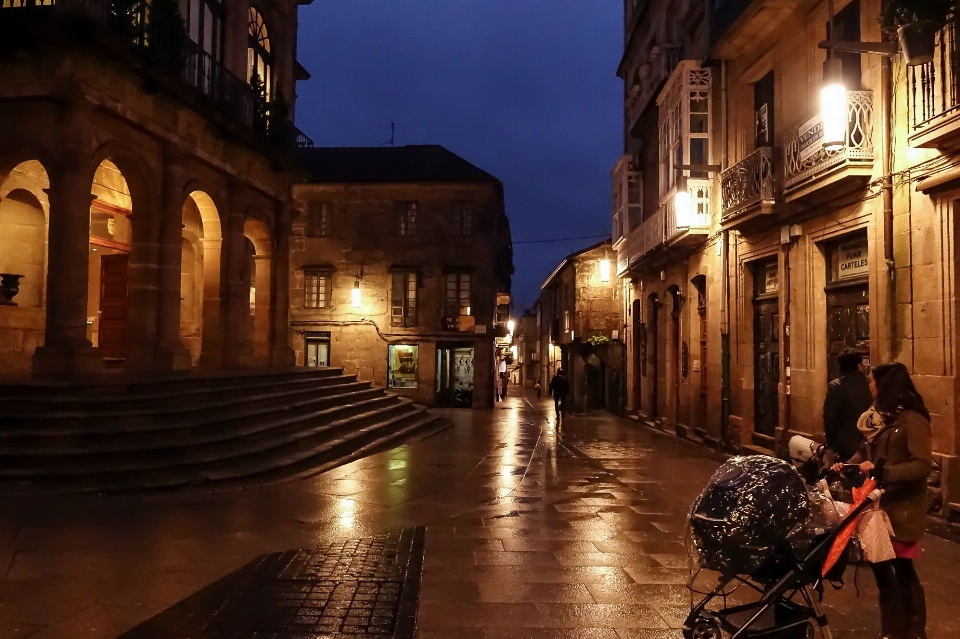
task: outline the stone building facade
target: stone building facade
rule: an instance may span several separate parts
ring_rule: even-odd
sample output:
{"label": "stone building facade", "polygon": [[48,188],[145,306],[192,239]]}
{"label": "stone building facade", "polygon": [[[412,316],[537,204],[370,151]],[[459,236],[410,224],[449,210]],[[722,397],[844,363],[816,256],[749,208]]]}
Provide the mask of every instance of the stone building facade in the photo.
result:
{"label": "stone building facade", "polygon": [[308,182],[294,186],[296,207],[290,265],[292,342],[298,365],[335,365],[425,404],[486,407],[493,405],[494,339],[506,335],[506,326],[495,318],[498,299],[508,296],[513,267],[509,223],[505,215],[502,182],[440,146],[408,146],[393,148],[319,148],[304,150],[300,159],[311,175]]}
{"label": "stone building facade", "polygon": [[542,284],[537,306],[538,313],[540,378],[545,389],[558,370],[564,369],[571,384],[571,409],[579,411],[605,408],[618,413],[622,404],[623,366],[623,348],[620,340],[622,291],[614,271],[615,254],[608,239],[566,257]]}
{"label": "stone building facade", "polygon": [[288,276],[290,184],[301,176],[291,157],[296,146],[311,144],[293,125],[296,80],[308,77],[296,61],[297,0],[217,1],[162,3],[113,3],[104,0],[9,0],[0,4],[0,263],[2,272],[22,276],[13,304],[0,305],[0,371],[67,375],[101,370],[105,364],[133,371],[293,363],[288,337]]}
{"label": "stone building facade", "polygon": [[[934,506],[947,516],[959,515],[960,469],[957,465],[957,307],[954,209],[960,195],[956,169],[960,115],[953,26],[943,27],[934,63],[908,68],[903,58],[839,51],[846,97],[837,114],[821,109],[820,94],[830,19],[827,2],[754,0],[739,2],[705,3],[627,2],[625,52],[618,74],[625,79],[625,151],[614,167],[614,239],[624,294],[630,408],[652,423],[710,442],[759,451],[780,451],[791,434],[800,433],[822,438],[822,405],[828,381],[837,375],[836,356],[845,345],[862,348],[872,363],[900,361],[908,367],[931,412],[934,449],[941,472],[933,475],[944,497]],[[836,0],[832,40],[880,42],[879,0]],[[838,147],[824,148],[831,120],[840,122]]]}

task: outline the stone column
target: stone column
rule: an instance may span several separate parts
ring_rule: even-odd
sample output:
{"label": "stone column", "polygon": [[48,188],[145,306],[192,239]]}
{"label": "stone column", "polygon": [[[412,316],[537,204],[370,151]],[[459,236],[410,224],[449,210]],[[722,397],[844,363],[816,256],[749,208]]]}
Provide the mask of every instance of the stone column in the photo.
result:
{"label": "stone column", "polygon": [[221,310],[223,301],[221,275],[222,271],[221,267],[222,239],[206,239],[202,240],[203,250],[203,299],[200,366],[204,368],[214,368],[222,366],[223,360],[223,348],[222,317]]}
{"label": "stone column", "polygon": [[49,218],[48,259],[45,332],[44,345],[36,349],[32,362],[33,373],[40,375],[80,375],[103,370],[103,359],[86,336],[90,217],[92,174],[91,166],[92,150],[91,124],[92,106],[82,97],[76,97],[70,103],[60,126],[63,133],[63,152],[60,170],[51,176],[51,186],[49,190]]}
{"label": "stone column", "polygon": [[244,228],[246,203],[239,192],[240,186],[231,186],[225,229],[223,235],[223,267],[220,272],[224,296],[223,311],[223,366],[236,367],[242,364],[242,357],[249,324],[249,290],[244,290],[244,269],[249,258],[245,251],[246,243]]}
{"label": "stone column", "polygon": [[289,278],[290,239],[291,233],[290,205],[282,202],[276,209],[276,217],[275,234],[277,238],[274,255],[273,280],[273,292],[272,342],[271,364],[275,366],[295,366],[295,355],[290,343],[289,310],[290,305]]}
{"label": "stone column", "polygon": [[159,266],[157,286],[158,307],[157,312],[157,338],[154,368],[161,370],[189,370],[192,365],[190,353],[180,339],[182,237],[182,212],[185,195],[186,171],[176,150],[168,150],[164,163],[159,245]]}

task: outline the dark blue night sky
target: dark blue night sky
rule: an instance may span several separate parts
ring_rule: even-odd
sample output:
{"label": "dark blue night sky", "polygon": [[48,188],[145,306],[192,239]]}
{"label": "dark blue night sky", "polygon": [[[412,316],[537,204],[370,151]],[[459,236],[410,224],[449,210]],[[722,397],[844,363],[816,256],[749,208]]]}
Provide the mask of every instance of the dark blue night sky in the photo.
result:
{"label": "dark blue night sky", "polygon": [[[606,234],[610,228],[610,172],[621,149],[622,85],[615,73],[622,51],[622,2],[618,0],[319,0],[300,9],[299,58],[313,78],[298,85],[297,123],[319,146],[378,145],[390,140],[390,120],[397,122],[395,144],[439,143],[503,180],[514,242]],[[518,313],[535,301],[542,281],[565,255],[599,240],[585,239],[553,243],[515,245],[514,303]]]}

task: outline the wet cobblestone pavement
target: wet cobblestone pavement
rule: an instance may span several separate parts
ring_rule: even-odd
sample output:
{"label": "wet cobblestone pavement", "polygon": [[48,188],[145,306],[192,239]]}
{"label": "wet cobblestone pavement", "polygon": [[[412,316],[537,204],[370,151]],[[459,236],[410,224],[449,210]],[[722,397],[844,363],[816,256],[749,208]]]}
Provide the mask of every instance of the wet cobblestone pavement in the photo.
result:
{"label": "wet cobblestone pavement", "polygon": [[[277,600],[265,584],[284,580],[282,571],[243,589],[229,579],[272,556],[272,566],[301,566],[295,607],[311,614],[289,614],[304,637],[323,636],[319,621],[328,602],[383,601],[404,589],[396,572],[364,580],[363,566],[376,573],[382,558],[369,564],[344,560],[360,546],[343,546],[420,526],[426,527],[416,636],[426,639],[679,638],[679,626],[689,610],[688,563],[684,540],[686,510],[717,464],[703,449],[622,420],[600,415],[568,419],[558,436],[545,402],[513,397],[493,411],[451,411],[456,426],[436,436],[370,457],[315,477],[282,485],[214,495],[0,498],[0,561],[5,568],[0,587],[0,637],[57,637],[110,639],[139,631],[162,618],[187,623],[186,603],[227,583],[223,621],[269,617],[255,614]],[[928,536],[919,565],[927,591],[931,639],[960,637],[960,546]],[[877,639],[876,591],[869,570],[860,570],[858,599],[852,571],[843,590],[824,595],[836,637],[849,639]],[[231,636],[236,626],[217,626],[208,618],[209,631]],[[339,603],[330,611],[373,610],[378,608]],[[374,613],[349,616],[374,626]],[[273,637],[278,628],[268,627],[261,636]],[[326,601],[325,605],[303,605],[307,600]],[[150,637],[191,636],[159,633]]]}

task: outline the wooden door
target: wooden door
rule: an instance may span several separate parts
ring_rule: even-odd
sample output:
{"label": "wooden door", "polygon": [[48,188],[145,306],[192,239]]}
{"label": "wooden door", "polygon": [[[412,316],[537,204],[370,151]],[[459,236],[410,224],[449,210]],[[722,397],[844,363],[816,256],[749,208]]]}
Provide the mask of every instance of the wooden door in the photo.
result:
{"label": "wooden door", "polygon": [[125,359],[127,352],[128,307],[128,284],[129,254],[101,255],[100,298],[100,313],[98,346],[104,358],[117,359]]}
{"label": "wooden door", "polygon": [[650,315],[650,321],[646,337],[646,345],[648,360],[648,368],[652,374],[648,375],[649,385],[650,418],[659,416],[658,405],[658,388],[659,384],[658,349],[659,342],[658,327],[659,303],[655,294],[649,297]]}
{"label": "wooden door", "polygon": [[[777,299],[754,301],[754,346],[755,360],[754,365],[755,383],[754,387],[755,407],[755,433],[766,438],[774,438],[779,419],[778,391],[780,368],[779,335],[779,303]],[[759,443],[768,447],[773,444],[773,439],[768,440],[761,437]]]}
{"label": "wooden door", "polygon": [[696,425],[700,428],[706,430],[709,421],[707,415],[708,391],[707,346],[707,334],[708,336],[706,306],[705,303],[698,305],[699,331],[699,399],[697,408]]}
{"label": "wooden door", "polygon": [[870,332],[869,327],[869,287],[865,284],[834,289],[827,292],[827,305],[828,319],[827,323],[828,351],[828,381],[839,376],[838,356],[845,347],[857,348],[865,353],[869,353]]}

